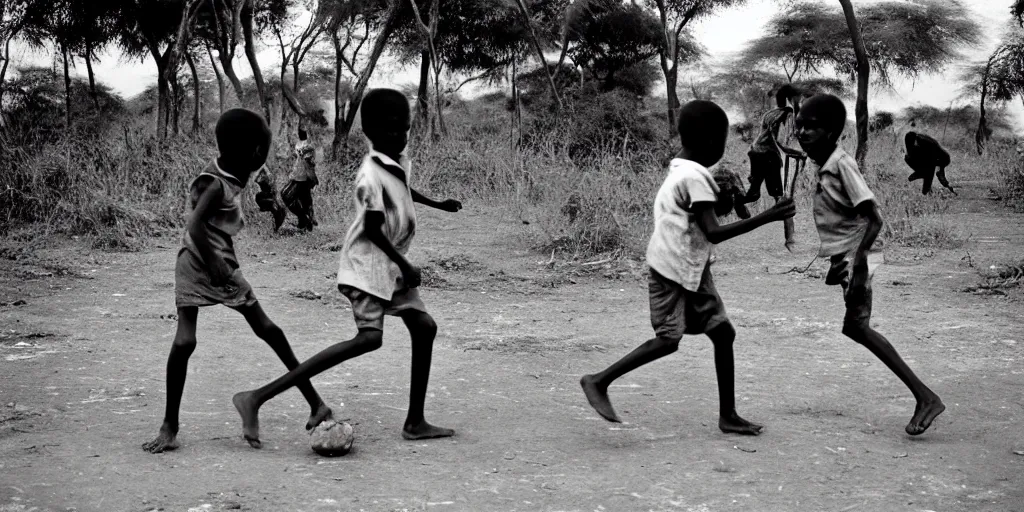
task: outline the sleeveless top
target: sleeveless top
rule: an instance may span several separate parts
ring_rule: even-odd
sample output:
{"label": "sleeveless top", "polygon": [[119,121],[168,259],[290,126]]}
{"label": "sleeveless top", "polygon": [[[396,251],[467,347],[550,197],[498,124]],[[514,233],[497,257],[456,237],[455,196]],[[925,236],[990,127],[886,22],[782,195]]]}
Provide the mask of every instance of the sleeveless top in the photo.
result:
{"label": "sleeveless top", "polygon": [[[244,220],[241,207],[242,192],[244,185],[239,183],[237,179],[221,170],[214,160],[203,172],[189,184],[189,204],[190,212],[196,207],[200,194],[198,182],[204,179],[210,179],[219,180],[222,186],[223,195],[219,204],[212,205],[212,214],[205,220],[209,234],[209,243],[213,250],[223,258],[231,268],[235,269],[239,266],[235,255],[232,237],[238,234],[244,225]],[[186,228],[183,238],[183,250],[187,250],[202,261],[202,256],[190,234]]]}

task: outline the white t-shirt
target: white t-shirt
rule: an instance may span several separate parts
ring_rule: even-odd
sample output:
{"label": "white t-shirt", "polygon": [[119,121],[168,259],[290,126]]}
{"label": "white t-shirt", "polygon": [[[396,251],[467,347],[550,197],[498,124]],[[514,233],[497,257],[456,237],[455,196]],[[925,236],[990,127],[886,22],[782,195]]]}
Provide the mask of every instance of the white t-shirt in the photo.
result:
{"label": "white t-shirt", "polygon": [[867,219],[858,215],[857,206],[868,200],[874,200],[875,196],[866,184],[854,158],[838,146],[817,172],[818,181],[814,197],[813,212],[816,226],[821,242],[819,256],[830,256],[854,251],[860,244],[867,229]]}
{"label": "white t-shirt", "polygon": [[656,196],[654,203],[654,229],[646,254],[648,265],[666,278],[681,285],[685,289],[694,291],[698,289],[703,272],[711,257],[713,247],[702,230],[698,228],[692,206],[698,202],[716,202],[719,189],[708,169],[694,161],[676,158],[671,161],[667,176]]}
{"label": "white t-shirt", "polygon": [[[341,253],[337,282],[360,290],[387,301],[391,300],[396,287],[396,279],[402,275],[398,265],[394,262],[366,236],[364,222],[367,211],[384,212],[385,222],[381,230],[398,252],[404,255],[408,251],[415,233],[416,217],[409,183],[411,166],[408,160],[402,156],[400,164],[382,153],[371,149],[364,159],[355,179],[355,198],[356,216],[346,236]],[[404,180],[395,175],[404,175]]]}

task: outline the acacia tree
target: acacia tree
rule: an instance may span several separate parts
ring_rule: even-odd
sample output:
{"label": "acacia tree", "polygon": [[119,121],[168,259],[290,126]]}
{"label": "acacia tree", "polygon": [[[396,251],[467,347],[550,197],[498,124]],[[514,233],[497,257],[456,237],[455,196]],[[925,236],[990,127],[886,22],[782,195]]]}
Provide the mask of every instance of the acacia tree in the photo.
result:
{"label": "acacia tree", "polygon": [[[328,27],[329,11],[321,2],[314,0],[307,4],[308,19],[298,32],[285,43],[286,24],[294,21],[289,15],[280,16],[270,24],[270,29],[277,38],[281,56],[280,79],[283,96],[291,109],[301,117],[305,117],[309,114],[296,95],[300,88],[300,67],[309,52],[318,42]],[[292,83],[290,88],[286,80],[286,74],[290,65],[292,72]]]}
{"label": "acacia tree", "polygon": [[686,32],[687,25],[692,21],[711,15],[714,11],[742,3],[745,0],[645,0],[646,4],[656,10],[660,24],[661,41],[658,51],[660,63],[666,86],[668,122],[670,134],[676,134],[676,117],[680,104],[677,91],[679,64],[690,60],[699,55],[694,52],[695,44]]}
{"label": "acacia tree", "polygon": [[197,22],[197,35],[211,47],[216,50],[219,63],[218,73],[222,72],[231,85],[239,102],[243,101],[243,88],[240,80],[234,68],[234,62],[237,47],[242,38],[241,15],[242,8],[247,0],[203,0]]}
{"label": "acacia tree", "polygon": [[154,60],[158,69],[157,82],[157,133],[159,138],[165,138],[171,111],[170,82],[175,79],[182,52],[190,38],[192,29],[202,0],[117,0],[121,14],[118,18],[119,37],[120,45],[128,56],[140,57],[148,53]]}
{"label": "acacia tree", "polygon": [[956,0],[941,0],[887,1],[866,5],[858,9],[856,15],[849,0],[840,0],[842,9],[811,2],[797,2],[770,20],[765,35],[751,42],[744,51],[743,62],[749,65],[779,66],[791,80],[798,76],[812,76],[832,71],[856,80],[858,89],[856,112],[858,140],[857,158],[861,165],[866,157],[868,128],[867,95],[870,76],[874,73],[876,82],[890,87],[896,75],[913,79],[925,73],[940,71],[950,62],[956,59],[963,48],[975,45],[980,41],[980,28],[968,15],[967,10]]}
{"label": "acacia tree", "polygon": [[962,97],[979,96],[979,116],[978,125],[975,135],[976,148],[979,154],[983,153],[985,146],[992,132],[988,122],[987,111],[988,102],[1005,103],[1019,96],[1024,102],[1024,34],[1019,27],[1010,27],[996,48],[985,61],[973,63],[964,70],[961,77],[965,84],[962,90]]}
{"label": "acacia tree", "polygon": [[0,106],[3,106],[3,98],[5,78],[10,62],[10,46],[13,41],[18,38],[29,22],[33,15],[32,10],[38,7],[39,2],[31,0],[0,0],[0,44],[2,48],[0,52],[0,92]]}

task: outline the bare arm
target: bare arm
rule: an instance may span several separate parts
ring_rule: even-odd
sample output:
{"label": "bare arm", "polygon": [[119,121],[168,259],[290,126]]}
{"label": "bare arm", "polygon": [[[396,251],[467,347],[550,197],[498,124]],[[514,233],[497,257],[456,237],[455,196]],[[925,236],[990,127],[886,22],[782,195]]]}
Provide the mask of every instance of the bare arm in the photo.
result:
{"label": "bare arm", "polygon": [[462,207],[461,202],[451,199],[443,201],[437,201],[425,196],[417,190],[410,187],[413,201],[437,209],[450,212],[458,212]]}
{"label": "bare arm", "polygon": [[717,244],[744,234],[773,221],[780,221],[795,215],[795,205],[791,199],[787,198],[782,200],[767,210],[753,217],[725,225],[720,225],[714,209],[714,204],[710,202],[695,203],[693,206],[696,211],[695,215],[698,226],[705,234],[709,242]]}
{"label": "bare arm", "polygon": [[365,212],[364,225],[364,229],[368,239],[379,248],[398,266],[402,273],[406,285],[411,288],[419,287],[420,282],[420,270],[409,262],[403,255],[398,252],[390,241],[384,234],[382,228],[385,222],[385,217],[383,212],[374,210],[369,210]]}
{"label": "bare arm", "polygon": [[206,220],[213,208],[213,205],[222,200],[224,192],[219,180],[214,179],[202,188],[195,207],[190,215],[186,228],[189,234],[207,267],[207,271],[210,275],[212,284],[219,285],[230,277],[232,270],[224,260],[213,249],[209,242],[209,229]]}
{"label": "bare arm", "polygon": [[856,208],[857,214],[867,218],[867,229],[861,242],[857,249],[855,258],[860,259],[866,257],[867,252],[875,242],[880,232],[883,225],[883,220],[875,202],[872,199],[859,203]]}

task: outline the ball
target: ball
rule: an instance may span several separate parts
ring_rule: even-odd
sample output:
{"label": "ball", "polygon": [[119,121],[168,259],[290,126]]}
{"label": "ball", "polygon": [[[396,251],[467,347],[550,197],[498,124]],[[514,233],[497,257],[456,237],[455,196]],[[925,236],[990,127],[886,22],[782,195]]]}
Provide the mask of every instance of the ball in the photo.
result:
{"label": "ball", "polygon": [[309,432],[311,449],[318,454],[331,457],[344,455],[349,452],[354,441],[354,429],[348,422],[340,422],[334,419],[327,419],[319,424]]}

